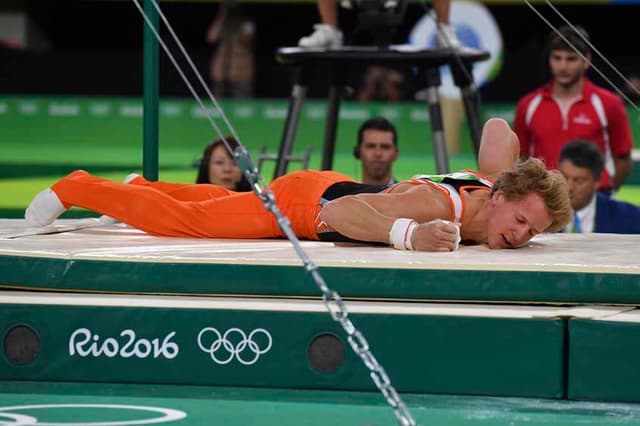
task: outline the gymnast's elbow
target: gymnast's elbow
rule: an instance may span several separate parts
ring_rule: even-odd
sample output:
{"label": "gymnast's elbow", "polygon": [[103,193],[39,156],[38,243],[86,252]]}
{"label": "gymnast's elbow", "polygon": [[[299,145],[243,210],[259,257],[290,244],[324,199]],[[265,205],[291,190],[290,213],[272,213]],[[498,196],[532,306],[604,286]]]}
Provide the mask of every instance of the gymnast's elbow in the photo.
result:
{"label": "gymnast's elbow", "polygon": [[326,224],[332,227],[335,227],[335,224],[340,222],[340,218],[342,214],[342,208],[340,207],[340,203],[338,203],[334,200],[329,202],[323,206],[319,213],[319,218]]}
{"label": "gymnast's elbow", "polygon": [[337,230],[344,228],[346,224],[350,223],[356,217],[361,216],[360,206],[360,202],[357,196],[351,196],[349,195],[327,202],[321,210],[319,215],[321,220],[323,221],[329,226]]}

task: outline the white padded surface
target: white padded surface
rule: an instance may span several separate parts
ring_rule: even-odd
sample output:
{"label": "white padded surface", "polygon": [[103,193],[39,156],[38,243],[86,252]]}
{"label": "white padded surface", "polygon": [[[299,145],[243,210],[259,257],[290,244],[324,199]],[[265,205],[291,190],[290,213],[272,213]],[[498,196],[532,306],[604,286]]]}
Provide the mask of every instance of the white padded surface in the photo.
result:
{"label": "white padded surface", "polygon": [[[640,235],[588,234],[543,234],[537,236],[525,247],[513,250],[490,250],[485,246],[461,246],[457,252],[443,253],[400,251],[387,247],[306,241],[302,241],[302,248],[318,266],[381,267],[429,269],[525,271],[598,272],[640,274]],[[0,219],[0,255],[141,262],[228,263],[267,265],[302,265],[290,243],[285,240],[237,240],[154,237],[121,224],[86,228],[74,231],[45,235],[25,235],[41,230],[28,227],[22,219]],[[68,229],[78,225],[95,225],[96,219],[57,220],[48,230]]]}
{"label": "white padded surface", "polygon": [[[206,309],[271,311],[308,312],[327,312],[327,307],[320,301],[306,300],[250,298],[138,295],[93,295],[78,293],[68,293],[4,291],[0,293],[0,304],[16,304],[72,306],[144,307],[161,308]],[[639,313],[632,307],[584,305],[564,307],[560,306],[541,306],[485,304],[403,302],[348,301],[349,313],[385,314],[400,315],[435,315],[465,317],[508,318],[552,318],[607,319],[616,318],[622,315]]]}

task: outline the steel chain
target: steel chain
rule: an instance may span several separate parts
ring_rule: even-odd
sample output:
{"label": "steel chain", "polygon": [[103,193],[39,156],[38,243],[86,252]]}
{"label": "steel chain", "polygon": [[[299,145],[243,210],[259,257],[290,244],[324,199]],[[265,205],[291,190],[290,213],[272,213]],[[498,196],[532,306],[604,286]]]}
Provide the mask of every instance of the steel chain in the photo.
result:
{"label": "steel chain", "polygon": [[348,317],[348,313],[345,305],[342,299],[336,291],[329,288],[318,273],[319,280],[316,283],[323,293],[323,300],[333,319],[341,324],[348,337],[348,341],[354,352],[360,357],[364,364],[370,371],[370,377],[394,412],[401,426],[418,426],[408,409],[391,383],[388,375],[370,350],[368,342],[362,332],[356,328],[352,321]]}
{"label": "steel chain", "polygon": [[348,317],[347,309],[339,294],[328,287],[314,264],[301,247],[300,241],[293,231],[289,220],[280,211],[275,201],[275,197],[252,161],[248,152],[228,120],[225,114],[206,84],[158,5],[156,0],[150,1],[160,16],[212,102],[232,135],[239,142],[239,146],[233,151],[215,121],[212,113],[204,104],[170,51],[160,36],[159,32],[137,0],[132,0],[152,32],[205,114],[213,128],[223,141],[250,184],[254,193],[262,202],[265,209],[273,214],[280,228],[291,242],[296,253],[322,293],[324,303],[335,321],[339,323],[347,334],[349,342],[355,352],[359,356],[370,371],[370,376],[386,400],[393,409],[396,417],[402,426],[416,426],[416,422],[390,382],[389,377],[370,350],[368,343],[364,336],[355,326]]}

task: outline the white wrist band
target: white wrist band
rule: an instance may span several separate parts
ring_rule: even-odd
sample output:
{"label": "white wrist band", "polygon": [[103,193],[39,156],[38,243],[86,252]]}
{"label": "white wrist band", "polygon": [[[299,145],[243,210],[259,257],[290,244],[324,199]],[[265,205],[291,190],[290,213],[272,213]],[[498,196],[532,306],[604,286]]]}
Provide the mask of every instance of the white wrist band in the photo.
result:
{"label": "white wrist band", "polygon": [[411,238],[418,224],[414,220],[406,218],[399,218],[394,221],[389,234],[390,243],[395,248],[401,250],[413,250],[411,242]]}

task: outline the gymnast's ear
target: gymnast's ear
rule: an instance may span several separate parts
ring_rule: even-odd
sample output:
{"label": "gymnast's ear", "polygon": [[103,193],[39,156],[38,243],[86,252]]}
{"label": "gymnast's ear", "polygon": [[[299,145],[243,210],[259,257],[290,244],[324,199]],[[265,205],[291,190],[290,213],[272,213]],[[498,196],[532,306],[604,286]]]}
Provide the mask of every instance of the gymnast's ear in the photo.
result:
{"label": "gymnast's ear", "polygon": [[358,144],[359,145],[355,145],[353,149],[353,155],[356,159],[360,159],[360,145]]}

